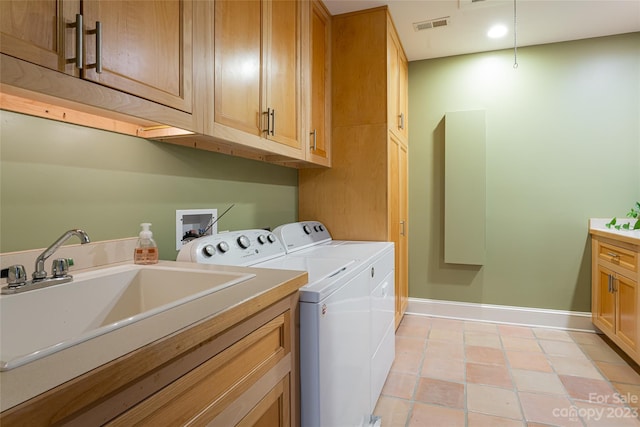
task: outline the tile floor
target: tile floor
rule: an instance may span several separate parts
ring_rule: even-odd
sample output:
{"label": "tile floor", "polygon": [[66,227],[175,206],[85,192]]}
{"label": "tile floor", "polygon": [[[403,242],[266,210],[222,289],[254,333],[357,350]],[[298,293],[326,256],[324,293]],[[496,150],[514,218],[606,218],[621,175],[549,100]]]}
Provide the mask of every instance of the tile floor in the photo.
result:
{"label": "tile floor", "polygon": [[586,333],[406,315],[396,333],[396,357],[374,412],[382,418],[382,427],[409,426],[432,427],[476,427],[480,426],[503,427],[579,426],[612,427],[640,426],[640,368],[631,362],[625,362],[600,335]]}

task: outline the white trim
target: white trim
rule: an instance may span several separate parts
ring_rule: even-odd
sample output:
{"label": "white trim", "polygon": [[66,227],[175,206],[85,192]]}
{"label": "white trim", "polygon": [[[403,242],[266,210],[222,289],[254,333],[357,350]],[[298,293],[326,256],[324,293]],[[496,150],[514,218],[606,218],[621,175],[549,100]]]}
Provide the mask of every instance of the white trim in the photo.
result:
{"label": "white trim", "polygon": [[559,329],[588,332],[598,332],[591,320],[591,313],[522,307],[459,302],[416,298],[409,298],[406,314],[429,316],[465,320],[470,320],[506,324]]}

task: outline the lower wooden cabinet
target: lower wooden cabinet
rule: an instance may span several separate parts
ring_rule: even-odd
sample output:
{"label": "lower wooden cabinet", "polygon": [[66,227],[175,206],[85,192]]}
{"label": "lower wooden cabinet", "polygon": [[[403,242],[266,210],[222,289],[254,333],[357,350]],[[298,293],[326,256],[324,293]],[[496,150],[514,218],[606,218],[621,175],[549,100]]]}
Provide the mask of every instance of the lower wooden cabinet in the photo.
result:
{"label": "lower wooden cabinet", "polygon": [[[172,383],[107,424],[111,426],[150,425],[209,425],[214,426],[251,425],[289,426],[289,374],[291,363],[290,343],[288,332],[291,312],[287,311],[265,324]],[[261,425],[261,420],[274,422]]]}
{"label": "lower wooden cabinet", "polygon": [[636,362],[640,363],[640,349],[638,345],[640,317],[637,310],[640,305],[640,295],[638,288],[640,267],[639,262],[640,246],[599,236],[593,236],[592,241],[593,272],[592,277],[592,320],[595,325]]}

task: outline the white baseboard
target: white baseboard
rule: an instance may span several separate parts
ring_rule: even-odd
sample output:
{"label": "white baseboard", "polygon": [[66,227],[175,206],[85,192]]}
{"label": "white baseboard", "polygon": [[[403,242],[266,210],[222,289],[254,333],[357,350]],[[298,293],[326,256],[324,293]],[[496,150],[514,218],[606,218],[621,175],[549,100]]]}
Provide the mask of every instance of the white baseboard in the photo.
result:
{"label": "white baseboard", "polygon": [[591,322],[591,313],[522,307],[494,305],[414,298],[409,298],[406,314],[422,315],[445,318],[464,320],[470,320],[506,324],[559,329],[575,331],[592,332],[598,332]]}

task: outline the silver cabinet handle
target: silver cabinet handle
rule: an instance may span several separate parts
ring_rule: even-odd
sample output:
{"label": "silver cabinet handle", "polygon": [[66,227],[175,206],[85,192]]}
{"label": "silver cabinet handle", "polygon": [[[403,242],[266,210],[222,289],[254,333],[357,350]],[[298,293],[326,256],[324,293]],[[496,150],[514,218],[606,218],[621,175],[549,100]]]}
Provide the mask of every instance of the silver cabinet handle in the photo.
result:
{"label": "silver cabinet handle", "polygon": [[614,258],[618,258],[621,256],[618,254],[613,252],[609,252],[606,254]]}
{"label": "silver cabinet handle", "polygon": [[608,275],[608,292],[611,293],[612,291],[612,276],[610,275]]}
{"label": "silver cabinet handle", "polygon": [[96,73],[102,73],[102,24],[99,20],[96,23]]}
{"label": "silver cabinet handle", "polygon": [[400,220],[401,228],[401,233],[399,233],[403,236],[405,236],[405,222],[403,219],[401,222]]}
{"label": "silver cabinet handle", "polygon": [[270,134],[273,136],[275,132],[275,109],[272,109],[271,112],[271,129]]}
{"label": "silver cabinet handle", "polygon": [[272,122],[270,121],[271,115],[271,109],[269,108],[268,107],[267,112],[262,113],[265,114],[266,114],[267,118],[266,122],[267,126],[267,128],[262,130],[267,134],[267,137],[270,133],[271,127],[270,123]]}
{"label": "silver cabinet handle", "polygon": [[399,129],[404,130],[405,125],[404,122],[405,121],[404,117],[404,113],[401,113],[399,117],[400,118],[400,122]]}
{"label": "silver cabinet handle", "polygon": [[309,134],[313,135],[313,141],[312,148],[314,151],[317,150],[317,130],[315,129]]}
{"label": "silver cabinet handle", "polygon": [[96,61],[95,63],[90,66],[95,67],[96,73],[102,73],[102,24],[100,21],[96,21],[96,28],[87,32],[89,34],[95,35],[96,39],[95,44],[96,50],[95,48]]}
{"label": "silver cabinet handle", "polygon": [[75,47],[76,53],[75,62],[77,69],[83,69],[83,16],[80,14],[76,14],[75,29]]}

